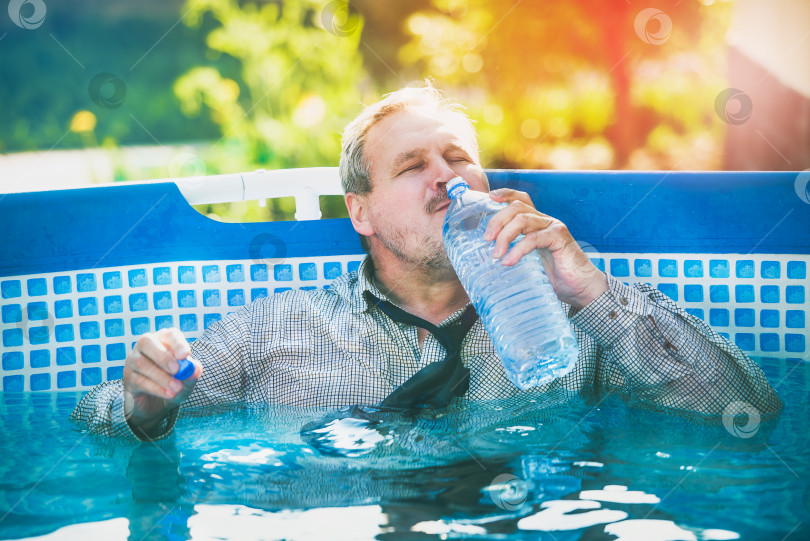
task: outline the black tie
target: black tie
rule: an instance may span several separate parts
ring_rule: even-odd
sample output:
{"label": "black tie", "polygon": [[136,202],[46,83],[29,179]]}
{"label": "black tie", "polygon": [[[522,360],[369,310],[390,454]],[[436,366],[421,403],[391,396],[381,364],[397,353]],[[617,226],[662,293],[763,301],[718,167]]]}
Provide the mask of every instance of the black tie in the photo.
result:
{"label": "black tie", "polygon": [[411,409],[419,407],[445,407],[454,396],[462,396],[469,388],[469,369],[465,367],[461,361],[461,345],[464,338],[478,317],[472,305],[467,308],[456,325],[440,328],[423,319],[408,313],[389,302],[381,300],[366,290],[366,300],[376,305],[394,321],[423,328],[431,332],[445,349],[446,355],[444,360],[431,363],[421,369],[393,392],[381,403],[380,407]]}

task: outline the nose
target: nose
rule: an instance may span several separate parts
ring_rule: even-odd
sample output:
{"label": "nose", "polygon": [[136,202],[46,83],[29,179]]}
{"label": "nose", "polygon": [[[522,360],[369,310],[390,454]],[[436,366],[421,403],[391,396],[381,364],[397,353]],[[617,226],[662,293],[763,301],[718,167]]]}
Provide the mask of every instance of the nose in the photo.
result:
{"label": "nose", "polygon": [[444,159],[438,161],[437,171],[434,174],[432,185],[432,189],[435,191],[441,191],[445,190],[447,182],[458,175],[449,165]]}

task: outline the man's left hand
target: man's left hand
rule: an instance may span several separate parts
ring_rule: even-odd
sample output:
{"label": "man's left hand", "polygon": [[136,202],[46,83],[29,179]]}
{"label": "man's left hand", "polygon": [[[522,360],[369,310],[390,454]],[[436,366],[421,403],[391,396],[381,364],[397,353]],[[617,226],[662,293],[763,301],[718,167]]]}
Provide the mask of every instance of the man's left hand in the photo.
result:
{"label": "man's left hand", "polygon": [[[561,301],[580,309],[609,289],[606,275],[597,268],[578,245],[562,222],[537,210],[526,192],[503,188],[490,192],[490,197],[497,202],[506,202],[510,204],[494,215],[485,232],[485,240],[495,240],[494,257],[503,257],[503,265],[513,266],[522,257],[533,250],[538,250],[553,289]],[[509,246],[521,233],[525,236],[507,253]]]}

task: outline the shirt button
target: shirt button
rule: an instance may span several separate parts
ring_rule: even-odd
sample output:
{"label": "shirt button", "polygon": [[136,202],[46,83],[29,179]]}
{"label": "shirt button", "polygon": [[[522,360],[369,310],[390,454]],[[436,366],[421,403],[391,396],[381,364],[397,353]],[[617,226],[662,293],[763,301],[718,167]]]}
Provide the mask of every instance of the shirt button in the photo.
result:
{"label": "shirt button", "polygon": [[664,349],[666,349],[668,350],[672,348],[673,347],[671,343],[669,342],[665,342],[663,345]]}
{"label": "shirt button", "polygon": [[610,319],[616,319],[618,316],[617,312],[615,311],[610,311],[608,315]]}
{"label": "shirt button", "polygon": [[622,297],[621,299],[620,297],[620,303],[625,306],[628,305],[628,300],[626,298]]}

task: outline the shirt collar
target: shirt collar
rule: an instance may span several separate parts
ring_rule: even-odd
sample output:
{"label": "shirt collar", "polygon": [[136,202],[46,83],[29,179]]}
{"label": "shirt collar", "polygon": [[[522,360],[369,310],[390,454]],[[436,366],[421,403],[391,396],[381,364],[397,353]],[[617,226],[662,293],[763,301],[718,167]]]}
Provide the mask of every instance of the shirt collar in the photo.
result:
{"label": "shirt collar", "polygon": [[[364,292],[368,291],[381,300],[385,300],[396,304],[382,292],[375,284],[372,277],[373,273],[373,262],[370,256],[366,255],[355,272],[345,274],[337,278],[330,287],[348,303],[351,313],[356,314],[363,312],[369,312],[374,307],[366,301]],[[439,327],[455,323],[465,311],[466,306],[451,314]]]}

